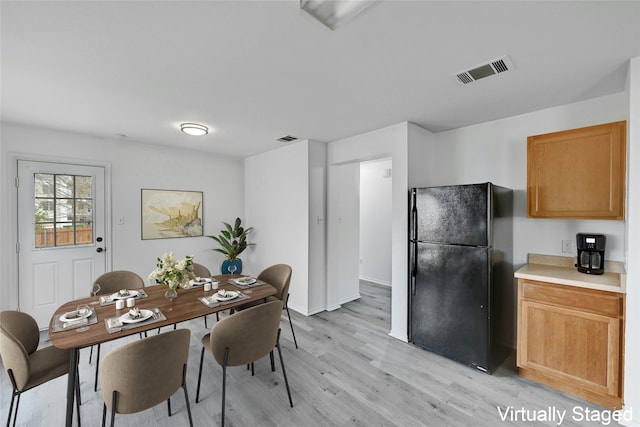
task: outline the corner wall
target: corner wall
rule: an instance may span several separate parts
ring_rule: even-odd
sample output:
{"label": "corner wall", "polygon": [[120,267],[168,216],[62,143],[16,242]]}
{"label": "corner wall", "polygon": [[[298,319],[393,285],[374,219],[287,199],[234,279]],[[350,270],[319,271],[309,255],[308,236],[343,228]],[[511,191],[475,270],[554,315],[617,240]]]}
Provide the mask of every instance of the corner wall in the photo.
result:
{"label": "corner wall", "polygon": [[[2,239],[0,243],[0,309],[17,308],[17,285],[18,287],[16,244],[16,189],[13,184],[16,171],[15,158],[20,157],[52,162],[71,161],[81,164],[99,162],[111,165],[111,196],[112,235],[106,237],[106,246],[111,255],[112,265],[107,265],[107,269],[124,269],[134,271],[145,279],[155,266],[155,258],[172,250],[177,256],[194,255],[196,261],[205,265],[214,273],[219,271],[223,256],[211,250],[217,245],[211,238],[201,237],[141,240],[141,188],[203,191],[204,234],[218,234],[223,221],[230,222],[237,216],[244,217],[243,193],[244,189],[244,173],[241,162],[237,159],[203,152],[176,149],[141,143],[129,140],[112,139],[13,124],[2,123],[0,138],[2,142],[0,157],[2,174],[0,182],[0,215],[3,220],[0,224]],[[117,223],[118,218],[124,219],[122,224]]]}
{"label": "corner wall", "polygon": [[369,281],[391,287],[391,262],[392,258],[391,245],[392,177],[384,175],[387,170],[392,171],[392,162],[390,158],[385,160],[367,162],[360,164],[360,231],[359,239],[360,243],[359,256],[360,269],[359,273],[360,279]]}
{"label": "corner wall", "polygon": [[339,260],[341,248],[339,244],[339,212],[332,208],[339,204],[339,195],[331,184],[332,178],[336,171],[336,167],[342,164],[356,163],[369,160],[391,157],[393,162],[392,177],[392,239],[391,243],[392,257],[392,283],[391,326],[390,335],[407,342],[407,274],[408,252],[407,244],[408,210],[407,196],[408,182],[408,139],[409,129],[415,125],[405,122],[396,125],[330,143],[328,147],[329,184],[328,188],[327,249],[328,254],[327,265],[327,306],[339,304],[340,288],[357,286],[358,277],[345,276],[340,270]]}
{"label": "corner wall", "polygon": [[309,315],[309,202],[309,141],[302,141],[297,143],[250,157],[245,159],[245,188],[246,224],[255,228],[251,238],[256,244],[250,256],[251,274],[256,275],[263,269],[274,264],[283,263],[292,266],[289,307],[305,315]]}
{"label": "corner wall", "polygon": [[631,426],[640,426],[640,366],[638,362],[640,358],[640,213],[640,56],[630,60],[628,79],[628,130],[627,153],[628,159],[627,228],[626,232],[627,240],[626,265],[627,279],[625,343],[625,357],[624,400],[626,409],[631,408],[633,412],[633,421],[625,424]]}

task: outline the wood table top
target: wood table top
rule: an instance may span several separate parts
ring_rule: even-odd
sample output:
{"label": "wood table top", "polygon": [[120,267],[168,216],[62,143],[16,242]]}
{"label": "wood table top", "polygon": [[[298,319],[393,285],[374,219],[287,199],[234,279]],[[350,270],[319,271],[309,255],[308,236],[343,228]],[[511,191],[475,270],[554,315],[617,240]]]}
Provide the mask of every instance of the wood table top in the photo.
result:
{"label": "wood table top", "polygon": [[53,325],[55,320],[64,313],[73,311],[81,304],[89,304],[94,300],[93,296],[68,302],[59,307],[54,314],[49,325],[49,335],[51,343],[56,347],[62,349],[79,349],[127,336],[200,317],[239,306],[257,300],[263,299],[276,293],[276,289],[268,284],[251,287],[249,292],[229,283],[229,279],[240,277],[240,275],[221,275],[212,277],[219,281],[219,289],[241,291],[250,298],[229,302],[213,307],[209,307],[203,304],[198,298],[213,295],[217,290],[205,292],[202,286],[189,289],[178,289],[178,296],[173,302],[174,311],[168,311],[171,305],[170,301],[165,298],[166,286],[149,286],[144,288],[149,298],[136,298],[136,307],[143,309],[159,308],[168,319],[113,333],[107,331],[104,320],[113,317],[126,314],[130,308],[115,310],[115,304],[103,305],[90,305],[96,312],[98,319],[98,323],[88,325],[88,330],[79,333],[77,329],[71,329],[57,332],[53,332]]}

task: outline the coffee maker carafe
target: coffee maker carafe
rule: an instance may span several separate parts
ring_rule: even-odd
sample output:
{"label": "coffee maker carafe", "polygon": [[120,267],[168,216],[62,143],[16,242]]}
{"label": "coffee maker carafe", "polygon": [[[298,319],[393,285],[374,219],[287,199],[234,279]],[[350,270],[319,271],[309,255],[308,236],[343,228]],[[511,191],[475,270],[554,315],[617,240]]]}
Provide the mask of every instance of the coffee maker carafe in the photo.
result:
{"label": "coffee maker carafe", "polygon": [[576,266],[578,271],[584,273],[589,274],[600,275],[604,273],[605,251],[605,247],[606,239],[605,235],[599,234],[592,234],[578,233],[576,237],[577,257],[577,262]]}

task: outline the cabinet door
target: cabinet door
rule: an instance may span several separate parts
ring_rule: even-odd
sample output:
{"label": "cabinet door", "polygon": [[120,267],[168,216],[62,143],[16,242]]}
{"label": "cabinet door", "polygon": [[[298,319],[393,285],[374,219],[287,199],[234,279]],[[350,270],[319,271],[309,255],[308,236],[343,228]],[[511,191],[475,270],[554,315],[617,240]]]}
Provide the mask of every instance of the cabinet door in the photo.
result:
{"label": "cabinet door", "polygon": [[553,380],[601,395],[620,396],[620,359],[621,319],[525,300],[520,301],[519,325],[518,366],[535,372]]}
{"label": "cabinet door", "polygon": [[624,219],[625,178],[626,162],[626,121],[612,123],[529,137],[527,155],[527,213],[528,217],[551,218],[602,219]]}

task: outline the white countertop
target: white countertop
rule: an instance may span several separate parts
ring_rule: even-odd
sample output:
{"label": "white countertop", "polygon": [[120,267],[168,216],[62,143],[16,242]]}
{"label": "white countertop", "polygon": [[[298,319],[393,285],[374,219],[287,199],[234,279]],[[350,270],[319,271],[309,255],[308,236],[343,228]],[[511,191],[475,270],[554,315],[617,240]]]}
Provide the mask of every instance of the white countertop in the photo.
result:
{"label": "white countertop", "polygon": [[[534,254],[530,254],[529,259],[529,263],[516,271],[514,277],[519,278],[579,287],[593,289],[622,293],[626,293],[626,274],[614,270],[608,272],[605,264],[605,272],[601,275],[592,275],[578,272],[576,268],[566,266],[567,262],[554,262],[553,258],[566,258],[564,257],[538,256]],[[551,258],[551,262],[547,263],[547,258]]]}

